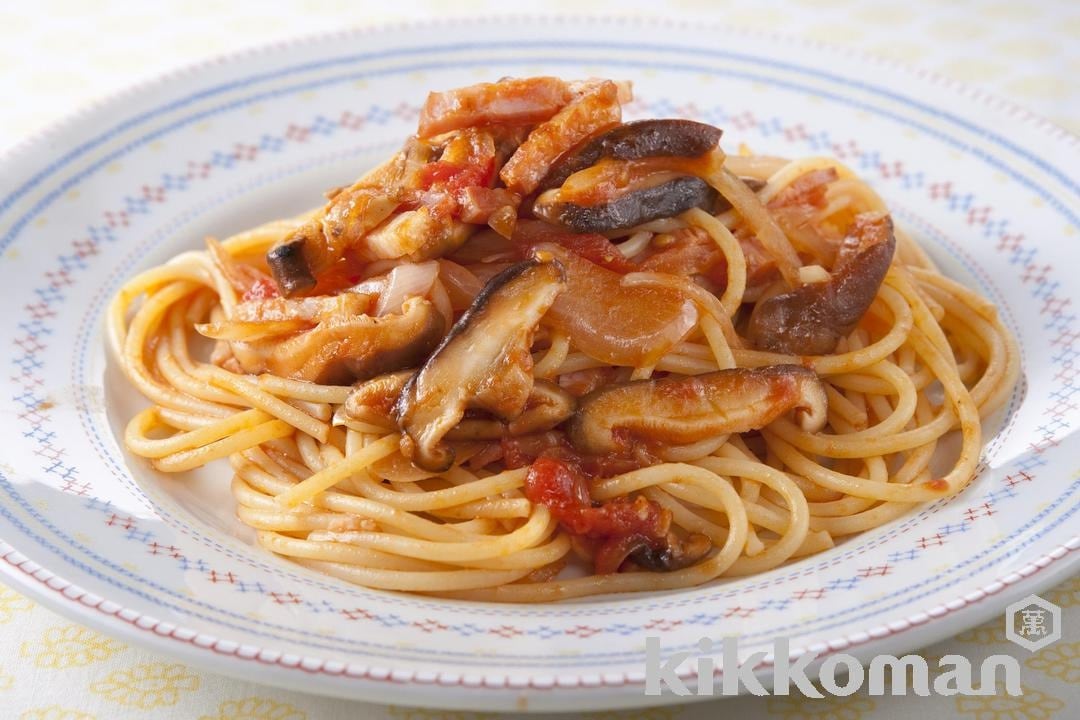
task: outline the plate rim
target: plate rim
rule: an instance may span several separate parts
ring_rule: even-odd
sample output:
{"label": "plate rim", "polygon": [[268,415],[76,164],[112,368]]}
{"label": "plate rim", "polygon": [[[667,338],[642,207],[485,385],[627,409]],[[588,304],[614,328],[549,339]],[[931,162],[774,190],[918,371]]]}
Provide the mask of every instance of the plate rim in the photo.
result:
{"label": "plate rim", "polygon": [[[198,666],[215,665],[214,671],[259,681],[255,673],[240,672],[238,663],[218,662],[218,655],[259,661],[243,668],[267,666],[304,672],[287,674],[298,679],[296,689],[312,691],[309,685],[300,686],[305,674],[332,678],[318,687],[319,693],[386,700],[374,685],[369,692],[346,692],[358,686],[335,683],[334,678],[365,680],[385,687],[386,683],[445,688],[450,686],[492,691],[491,697],[507,698],[506,690],[626,688],[641,684],[624,673],[600,673],[597,677],[534,675],[524,684],[508,684],[505,677],[491,674],[421,673],[296,656],[232,641],[166,623],[88,592],[20,554],[15,547],[0,539],[0,573],[47,606],[73,618],[153,649],[180,657]],[[960,81],[892,59],[815,40],[732,24],[640,15],[624,16],[599,13],[501,13],[493,15],[407,20],[304,34],[219,53],[150,75],[83,104],[19,140],[0,153],[0,167],[31,156],[50,140],[73,129],[81,119],[101,110],[133,100],[150,91],[166,88],[172,80],[196,76],[214,68],[273,56],[296,48],[378,34],[432,29],[543,23],[550,27],[574,23],[659,29],[673,33],[705,29],[757,38],[884,67],[910,77],[913,83],[929,83],[951,91],[969,103],[975,102],[1003,112],[1069,148],[1080,146],[1080,136],[1015,102]],[[1017,570],[952,600],[866,630],[848,632],[837,639],[809,646],[807,650],[822,649],[819,658],[850,649],[857,656],[881,645],[910,649],[934,640],[915,642],[915,636],[944,638],[987,619],[1010,598],[1069,576],[1080,566],[1080,534]],[[436,693],[423,693],[416,696],[419,705],[447,706],[446,698]],[[479,704],[467,700],[460,708],[500,707],[490,699]],[[672,701],[639,695],[635,705]],[[168,638],[185,643],[167,647],[155,640]],[[941,618],[948,615],[961,622],[942,627]],[[915,628],[900,643],[890,641]],[[610,698],[595,708],[614,707]],[[446,676],[456,676],[457,683],[445,683]],[[23,193],[16,187],[13,202]],[[520,709],[504,703],[503,709]],[[128,626],[145,632],[136,634]]]}
{"label": "plate rim", "polygon": [[34,147],[67,130],[84,117],[115,103],[133,98],[150,89],[164,87],[170,81],[195,75],[215,66],[239,62],[305,45],[336,41],[361,36],[420,29],[445,28],[457,26],[538,23],[564,24],[577,22],[600,24],[634,25],[641,28],[659,26],[665,30],[684,31],[701,29],[769,39],[789,45],[799,45],[813,50],[851,58],[904,73],[912,77],[956,92],[963,97],[1006,112],[1013,117],[1073,146],[1080,146],[1080,132],[1074,132],[1019,103],[973,84],[944,75],[936,71],[854,48],[849,48],[818,40],[732,23],[709,21],[698,23],[685,19],[646,14],[618,15],[591,12],[573,13],[540,13],[511,12],[486,15],[463,14],[459,16],[386,21],[360,26],[354,25],[340,30],[305,32],[277,40],[257,42],[241,48],[211,54],[201,59],[191,60],[135,80],[114,90],[84,101],[30,133],[24,135],[0,152],[0,166],[16,160]]}
{"label": "plate rim", "polygon": [[[503,677],[484,674],[418,673],[294,655],[227,640],[170,624],[110,601],[69,582],[24,556],[0,539],[0,574],[39,602],[62,615],[145,648],[233,678],[270,685],[263,672],[274,671],[274,681],[299,692],[379,703],[387,702],[387,688],[405,686],[424,691],[430,688],[461,691],[449,696],[436,692],[419,692],[410,705],[433,708],[540,712],[570,708],[580,711],[613,709],[624,705],[636,707],[723,699],[730,696],[655,696],[626,692],[630,688],[641,688],[644,682],[621,673],[599,673],[594,681],[571,683],[566,678],[547,675],[531,677],[527,683],[510,683]],[[1080,560],[1080,537],[1075,537],[1009,575],[944,604],[889,623],[881,633],[862,631],[820,645],[810,672],[826,658],[843,652],[865,662],[880,652],[904,653],[959,634],[998,615],[1002,606],[1055,585],[1074,575]],[[940,620],[947,615],[954,621],[942,636]],[[554,695],[551,691],[574,691],[572,695]],[[306,681],[319,677],[317,688]],[[230,659],[249,661],[244,666]],[[903,643],[894,641],[905,632]]]}

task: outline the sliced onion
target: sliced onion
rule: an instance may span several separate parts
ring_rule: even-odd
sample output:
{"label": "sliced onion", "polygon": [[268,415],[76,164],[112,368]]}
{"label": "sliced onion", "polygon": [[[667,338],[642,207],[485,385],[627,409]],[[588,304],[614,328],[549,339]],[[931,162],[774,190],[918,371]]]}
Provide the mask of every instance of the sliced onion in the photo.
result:
{"label": "sliced onion", "polygon": [[544,244],[538,247],[551,253],[562,263],[567,279],[567,290],[556,299],[544,318],[547,323],[568,334],[574,346],[590,357],[608,364],[635,367],[652,365],[684,338],[697,323],[698,311],[693,301],[676,287],[650,286],[629,286],[623,282],[623,276],[581,258],[557,245]]}
{"label": "sliced onion", "polygon": [[293,334],[311,328],[313,323],[303,319],[287,319],[283,320],[257,321],[229,321],[215,322],[195,325],[196,331],[202,335],[211,339],[231,341],[253,341]]}
{"label": "sliced onion", "polygon": [[482,284],[486,284],[490,280],[499,273],[514,264],[508,261],[491,261],[466,266],[466,269],[474,275]]}
{"label": "sliced onion", "polygon": [[383,295],[386,287],[387,276],[381,276],[367,279],[349,288],[347,292],[364,295],[373,296],[379,296]]}
{"label": "sliced onion", "polygon": [[470,306],[483,287],[483,283],[470,271],[458,263],[445,259],[438,260],[440,268],[440,277],[450,298],[451,303],[455,310],[464,310]]}
{"label": "sliced onion", "polygon": [[430,291],[439,271],[439,264],[433,260],[421,263],[403,263],[391,270],[387,277],[385,291],[381,294],[375,310],[376,316],[399,312],[403,303],[410,297],[426,296]]}

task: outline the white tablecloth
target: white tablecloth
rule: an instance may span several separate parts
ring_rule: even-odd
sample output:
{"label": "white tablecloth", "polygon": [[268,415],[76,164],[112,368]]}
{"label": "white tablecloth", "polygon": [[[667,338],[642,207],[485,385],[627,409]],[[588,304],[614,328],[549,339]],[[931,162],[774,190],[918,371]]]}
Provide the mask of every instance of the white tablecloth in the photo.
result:
{"label": "white tablecloth", "polygon": [[[502,11],[626,13],[698,18],[790,34],[882,55],[981,86],[1024,105],[1076,133],[1080,129],[1080,3],[1068,0],[926,3],[903,0],[804,0],[792,2],[680,0],[667,6],[635,0],[589,3],[578,0],[504,3],[478,0],[379,3],[377,7],[350,0],[187,2],[176,0],[136,4],[122,0],[40,0],[0,3],[0,97],[7,99],[0,113],[0,150],[77,106],[169,68],[210,55],[297,34],[442,14],[481,15]],[[130,718],[310,720],[360,718],[407,720],[478,720],[499,715],[375,706],[290,693],[216,676],[137,649],[74,624],[0,585],[0,717],[24,720],[123,720]],[[860,720],[864,718],[960,717],[975,720],[1043,720],[1080,717],[1080,576],[1043,595],[1064,609],[1064,638],[1034,654],[1006,642],[1001,618],[921,651],[930,660],[955,651],[976,664],[988,654],[1007,652],[1020,659],[1025,695],[1014,698],[870,698],[864,692],[845,698],[746,698],[664,709],[586,714],[592,720],[693,720],[723,716],[801,720]]]}

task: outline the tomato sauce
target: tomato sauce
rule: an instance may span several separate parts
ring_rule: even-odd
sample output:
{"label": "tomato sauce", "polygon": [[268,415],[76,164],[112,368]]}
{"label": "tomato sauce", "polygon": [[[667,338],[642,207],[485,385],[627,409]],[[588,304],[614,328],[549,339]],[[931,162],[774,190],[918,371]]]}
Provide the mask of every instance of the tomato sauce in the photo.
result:
{"label": "tomato sauce", "polygon": [[545,505],[567,532],[576,537],[592,541],[594,568],[600,574],[617,572],[633,552],[643,548],[661,552],[666,545],[672,514],[657,503],[642,496],[617,498],[603,503],[592,500],[585,471],[567,453],[556,451],[545,452],[531,464],[525,483],[525,494],[529,501]]}

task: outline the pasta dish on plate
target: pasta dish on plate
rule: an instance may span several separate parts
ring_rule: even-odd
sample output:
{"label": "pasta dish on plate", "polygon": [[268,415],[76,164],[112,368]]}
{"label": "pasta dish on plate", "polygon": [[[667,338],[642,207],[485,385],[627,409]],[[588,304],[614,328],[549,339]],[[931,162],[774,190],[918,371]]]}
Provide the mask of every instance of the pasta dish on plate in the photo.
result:
{"label": "pasta dish on plate", "polygon": [[230,463],[237,516],[268,550],[313,569],[368,587],[480,600],[539,602],[601,594],[685,588],[720,578],[761,573],[893,520],[917,504],[958,494],[975,476],[984,438],[983,422],[1005,404],[1019,376],[1018,350],[990,301],[940,272],[925,252],[894,223],[882,199],[851,170],[829,157],[793,159],[720,150],[721,129],[686,119],[621,120],[629,83],[536,77],[506,79],[428,95],[417,128],[398,153],[348,186],[330,190],[325,205],[298,217],[275,221],[180,255],[127,281],[109,307],[109,343],[130,383],[152,403],[127,424],[123,442],[160,472],[179,473],[219,460]]}

